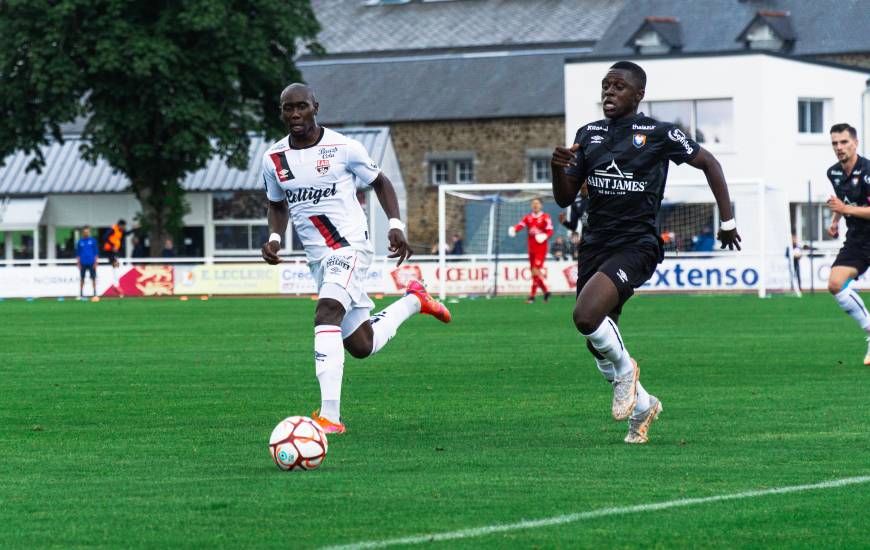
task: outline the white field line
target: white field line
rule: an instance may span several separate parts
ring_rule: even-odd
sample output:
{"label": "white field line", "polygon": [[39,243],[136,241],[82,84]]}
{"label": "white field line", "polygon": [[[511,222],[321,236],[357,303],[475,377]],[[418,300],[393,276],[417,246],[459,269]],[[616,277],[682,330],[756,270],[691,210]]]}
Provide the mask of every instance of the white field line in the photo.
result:
{"label": "white field line", "polygon": [[866,483],[870,482],[870,476],[860,476],[809,484],[742,492],[698,498],[690,498],[622,507],[611,507],[535,520],[525,520],[514,523],[493,525],[439,533],[417,535],[400,538],[359,542],[327,547],[323,550],[357,550],[382,548],[399,545],[409,545],[472,538],[498,533],[561,525],[601,517],[653,511],[765,496],[835,488]]}

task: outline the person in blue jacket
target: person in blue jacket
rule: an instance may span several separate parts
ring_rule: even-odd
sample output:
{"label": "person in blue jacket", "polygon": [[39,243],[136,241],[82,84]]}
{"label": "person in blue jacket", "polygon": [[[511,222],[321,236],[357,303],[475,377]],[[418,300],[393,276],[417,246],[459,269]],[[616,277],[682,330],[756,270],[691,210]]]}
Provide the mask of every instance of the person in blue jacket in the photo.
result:
{"label": "person in blue jacket", "polygon": [[77,264],[80,274],[80,298],[83,298],[83,290],[86,274],[90,274],[93,290],[93,296],[97,297],[96,282],[96,268],[98,264],[98,245],[97,240],[90,235],[90,226],[85,226],[82,231],[82,236],[78,241],[76,247]]}

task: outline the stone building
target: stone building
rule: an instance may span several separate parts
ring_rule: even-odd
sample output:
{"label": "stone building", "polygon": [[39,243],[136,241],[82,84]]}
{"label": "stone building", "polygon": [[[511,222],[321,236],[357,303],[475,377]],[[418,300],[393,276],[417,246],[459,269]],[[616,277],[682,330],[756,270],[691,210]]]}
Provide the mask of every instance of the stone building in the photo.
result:
{"label": "stone building", "polygon": [[859,0],[723,0],[711,3],[692,0],[634,0],[630,1],[568,0],[525,1],[519,0],[367,0],[340,2],[314,0],[313,5],[324,29],[318,38],[328,54],[321,57],[306,55],[299,60],[305,78],[317,87],[321,106],[320,120],[327,124],[378,125],[389,126],[407,189],[410,240],[425,247],[437,240],[436,188],[454,183],[497,183],[550,181],[548,158],[552,147],[574,134],[565,124],[564,67],[565,59],[637,59],[722,54],[759,49],[790,57],[870,68],[870,38],[865,29],[870,17],[870,3]]}
{"label": "stone building", "polygon": [[323,28],[319,40],[329,54],[325,57],[305,56],[298,61],[305,79],[316,87],[321,109],[318,119],[326,125],[372,125],[389,126],[407,192],[409,239],[421,250],[428,250],[437,240],[437,186],[458,183],[507,183],[550,180],[549,158],[553,147],[564,140],[563,68],[566,57],[589,53],[622,7],[623,1],[573,0],[548,0],[534,3],[523,0],[386,1],[336,2],[316,0],[312,3]]}

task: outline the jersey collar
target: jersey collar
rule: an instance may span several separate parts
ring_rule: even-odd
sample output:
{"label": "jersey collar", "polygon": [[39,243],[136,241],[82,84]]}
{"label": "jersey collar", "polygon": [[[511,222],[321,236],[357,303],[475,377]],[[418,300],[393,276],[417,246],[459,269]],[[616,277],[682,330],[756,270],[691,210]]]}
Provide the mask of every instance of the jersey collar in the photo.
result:
{"label": "jersey collar", "polygon": [[292,141],[289,135],[287,137],[288,145],[291,149],[298,150],[312,148],[318,145],[322,140],[325,134],[325,127],[321,126],[320,129],[320,134],[317,140],[312,144],[308,146],[304,147],[297,147],[292,145]]}
{"label": "jersey collar", "polygon": [[645,117],[644,113],[638,112],[637,114],[629,116],[621,117],[617,119],[605,119],[608,125],[616,127],[620,127],[625,126],[636,123],[640,119]]}
{"label": "jersey collar", "polygon": [[856,161],[852,169],[849,173],[845,173],[842,165],[838,161],[837,165],[838,169],[844,172],[844,176],[843,181],[845,182],[849,181],[856,172],[862,173],[868,169],[867,164],[867,159],[858,154]]}

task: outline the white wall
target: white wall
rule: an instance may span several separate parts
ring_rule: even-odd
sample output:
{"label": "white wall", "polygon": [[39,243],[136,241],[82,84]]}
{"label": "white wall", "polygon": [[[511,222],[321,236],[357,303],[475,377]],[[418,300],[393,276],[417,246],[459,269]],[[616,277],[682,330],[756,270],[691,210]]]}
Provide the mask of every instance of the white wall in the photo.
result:
{"label": "white wall", "polygon": [[[730,146],[705,145],[721,162],[728,178],[760,178],[786,192],[789,201],[806,200],[806,180],[811,179],[818,198],[826,198],[831,187],[825,176],[826,168],[837,161],[831,150],[827,132],[817,137],[806,137],[798,134],[797,115],[797,98],[827,98],[832,100],[831,114],[824,122],[825,131],[834,122],[849,122],[861,131],[861,103],[868,76],[867,72],[837,68],[761,54],[748,55],[636,60],[648,74],[646,101],[668,100],[732,98],[734,109],[734,144]],[[566,140],[572,140],[579,125],[601,118],[599,83],[613,61],[568,63],[565,68],[566,112]],[[692,167],[682,166],[671,171],[671,181],[697,179]]]}
{"label": "white wall", "polygon": [[[825,170],[836,161],[831,149],[827,129],[836,122],[850,122],[862,136],[861,104],[868,74],[860,71],[837,68],[762,54],[744,55],[633,60],[646,70],[648,79],[645,99],[649,101],[696,99],[732,99],[734,112],[733,145],[704,144],[722,164],[727,180],[761,180],[767,185],[768,247],[784,248],[788,230],[788,202],[806,202],[808,179],[812,182],[814,200],[823,201],[832,193]],[[565,65],[566,142],[570,144],[579,126],[603,118],[600,106],[600,81],[614,61],[571,62]],[[799,98],[831,99],[831,108],[823,123],[825,134],[809,137],[798,133],[797,104]],[[672,166],[668,182],[703,181],[703,175],[688,165]],[[736,215],[750,250],[755,249],[759,240],[749,234],[759,229],[755,221],[749,223],[741,213],[751,209],[738,205]],[[666,198],[672,197],[676,189],[666,189]]]}
{"label": "white wall", "polygon": [[[381,171],[390,179],[395,189],[399,205],[401,219],[409,226],[414,222],[407,219],[407,193],[393,144],[391,138],[387,144],[383,159],[380,164]],[[369,224],[372,229],[370,237],[375,249],[375,254],[384,255],[388,254],[387,246],[388,220],[373,191],[368,192],[367,216],[369,220]]]}
{"label": "white wall", "polygon": [[[62,227],[77,227],[87,224],[95,226],[110,226],[122,218],[132,225],[141,209],[139,203],[131,193],[106,193],[102,194],[59,194],[49,195],[45,212],[41,224]],[[190,206],[190,211],[184,218],[185,225],[205,225],[207,218],[208,202],[210,198],[209,193],[188,193],[186,197]]]}

